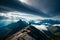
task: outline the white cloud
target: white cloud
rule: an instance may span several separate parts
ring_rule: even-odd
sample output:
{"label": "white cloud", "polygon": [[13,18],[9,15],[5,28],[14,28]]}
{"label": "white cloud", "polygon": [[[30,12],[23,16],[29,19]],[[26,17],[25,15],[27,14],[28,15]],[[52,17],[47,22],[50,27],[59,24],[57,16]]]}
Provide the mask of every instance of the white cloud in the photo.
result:
{"label": "white cloud", "polygon": [[60,28],[60,24],[55,24],[53,25],[51,26],[59,26]]}
{"label": "white cloud", "polygon": [[20,18],[24,18],[29,21],[30,20],[42,19],[45,19],[43,17],[30,14],[19,12],[10,12],[6,13],[0,13],[0,16],[4,16],[7,17],[12,20],[12,19],[15,20],[19,20]]}
{"label": "white cloud", "polygon": [[46,30],[47,31],[48,30],[45,25],[33,25],[32,23],[33,26],[40,30]]}

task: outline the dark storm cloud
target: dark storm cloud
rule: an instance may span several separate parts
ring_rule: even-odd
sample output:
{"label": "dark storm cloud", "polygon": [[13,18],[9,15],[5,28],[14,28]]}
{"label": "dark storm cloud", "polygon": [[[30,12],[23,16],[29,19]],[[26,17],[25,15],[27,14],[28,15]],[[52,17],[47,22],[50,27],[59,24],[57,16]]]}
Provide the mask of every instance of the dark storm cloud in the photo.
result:
{"label": "dark storm cloud", "polygon": [[[12,10],[22,12],[27,12],[28,14],[28,12],[33,14],[41,16],[45,16],[49,17],[49,16],[45,14],[37,9],[36,9],[33,7],[29,6],[25,4],[22,4],[20,1],[16,0],[1,0],[0,2],[0,6],[7,7],[8,7],[8,9],[4,8],[3,7],[0,11],[3,10],[3,11],[7,11],[7,12]],[[9,10],[9,8],[10,8],[10,9]]]}
{"label": "dark storm cloud", "polygon": [[60,15],[60,0],[49,0],[50,1],[46,3],[48,3],[47,6],[48,4],[47,8],[48,6],[48,12],[46,12],[55,16],[56,15]]}
{"label": "dark storm cloud", "polygon": [[60,15],[60,0],[29,0],[28,3],[32,6],[38,9],[44,13],[48,15],[54,16],[59,15]]}
{"label": "dark storm cloud", "polygon": [[[0,6],[7,7],[7,10],[6,8],[2,8],[2,10],[0,7],[1,11],[0,9],[1,12],[3,10],[8,12],[9,11],[14,11],[12,10],[22,12],[27,12],[28,14],[28,12],[33,14],[46,17],[50,17],[58,15],[60,15],[60,0],[28,0],[28,4],[29,3],[27,6],[26,4],[22,4],[20,1],[16,0],[0,0]],[[32,5],[30,6],[28,6],[30,4]],[[23,0],[25,1],[27,0]],[[10,9],[9,10],[9,8],[10,8]]]}
{"label": "dark storm cloud", "polygon": [[[47,0],[43,5],[46,5],[44,7],[41,8],[45,11],[46,10],[46,14],[49,15],[53,16],[55,18],[56,17],[56,20],[58,18],[60,19],[59,17],[60,17],[60,0]],[[56,17],[57,16],[57,17]]]}
{"label": "dark storm cloud", "polygon": [[7,7],[3,6],[0,5],[0,12],[5,12],[14,11],[12,9]]}
{"label": "dark storm cloud", "polygon": [[56,16],[60,16],[60,0],[28,0],[28,4],[32,6],[41,11],[45,14],[50,15],[52,17]]}

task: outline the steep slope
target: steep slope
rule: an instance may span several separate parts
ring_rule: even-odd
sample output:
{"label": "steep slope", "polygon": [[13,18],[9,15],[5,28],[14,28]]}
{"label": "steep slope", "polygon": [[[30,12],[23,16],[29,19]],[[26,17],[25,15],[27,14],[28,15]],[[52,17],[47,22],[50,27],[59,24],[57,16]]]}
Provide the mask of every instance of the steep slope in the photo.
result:
{"label": "steep slope", "polygon": [[13,34],[18,31],[27,26],[29,26],[27,25],[29,24],[24,21],[21,20],[16,23],[13,23],[7,26],[3,27],[0,28],[0,39],[2,39],[8,35],[8,36]]}

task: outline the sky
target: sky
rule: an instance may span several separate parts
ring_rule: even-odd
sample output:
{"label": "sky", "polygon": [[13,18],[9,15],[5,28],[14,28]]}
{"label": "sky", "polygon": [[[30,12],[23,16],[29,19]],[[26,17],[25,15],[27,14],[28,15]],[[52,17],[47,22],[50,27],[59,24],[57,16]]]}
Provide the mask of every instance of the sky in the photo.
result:
{"label": "sky", "polygon": [[[9,15],[8,13],[10,12],[13,12],[13,11],[15,12],[16,11],[20,12],[19,14],[25,13],[25,14],[31,14],[36,16],[36,15],[43,18],[53,18],[53,19],[60,19],[59,17],[60,17],[60,0],[9,0],[9,1],[8,0],[0,0],[0,16],[2,13],[5,13],[6,14],[7,13]],[[21,13],[21,12],[23,12]],[[27,17],[28,18],[28,17]]]}
{"label": "sky", "polygon": [[52,16],[58,16],[56,15],[60,16],[60,0],[29,0],[31,1],[27,0],[26,1],[22,0],[19,0],[24,2],[25,2],[25,3],[34,7],[38,9],[44,13],[49,15]]}
{"label": "sky", "polygon": [[40,19],[45,19],[43,17],[30,14],[28,14],[20,12],[14,11],[16,12],[12,12],[2,13],[0,15],[0,20],[7,20],[5,19],[10,20],[15,20],[26,19],[27,21]]}
{"label": "sky", "polygon": [[[55,19],[60,20],[60,0],[0,0],[0,27],[3,27],[9,24],[14,23],[20,20],[20,19],[26,19],[27,24],[28,22],[27,21],[41,19]],[[37,29],[47,30],[46,26],[44,25],[39,25],[41,26],[37,25],[39,26],[35,25]],[[52,25],[55,26],[59,24],[54,24],[56,25]],[[23,21],[25,20],[21,20]],[[57,23],[57,22],[56,21],[56,23]],[[2,26],[2,24],[3,24],[3,25]],[[60,27],[60,24],[59,25]]]}
{"label": "sky", "polygon": [[[0,27],[5,26],[9,24],[14,23],[20,20],[20,19],[26,19],[26,21],[34,20],[41,19],[55,19],[60,20],[60,0],[0,0]],[[36,28],[40,29],[40,28],[44,30],[48,30],[47,29],[45,25],[36,26],[35,24]],[[24,21],[25,20],[23,20],[23,21]],[[3,24],[3,25],[2,26],[2,24]],[[57,25],[57,24],[56,23],[56,25]],[[60,27],[60,24],[59,25]],[[42,27],[41,28],[41,26],[42,26]]]}

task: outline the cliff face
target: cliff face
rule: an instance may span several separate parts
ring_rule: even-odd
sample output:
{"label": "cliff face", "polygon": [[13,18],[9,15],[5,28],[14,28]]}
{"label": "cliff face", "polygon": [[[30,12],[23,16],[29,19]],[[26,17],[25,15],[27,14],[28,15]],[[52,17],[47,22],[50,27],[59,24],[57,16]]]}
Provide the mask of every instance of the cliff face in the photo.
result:
{"label": "cliff face", "polygon": [[7,38],[6,40],[48,40],[47,36],[40,31],[34,27],[33,26],[29,26],[24,28],[23,29],[16,33]]}
{"label": "cliff face", "polygon": [[25,27],[28,26],[28,25],[29,24],[24,21],[21,20],[16,23],[13,23],[6,26],[0,28],[0,40],[4,39],[5,37],[13,34]]}

